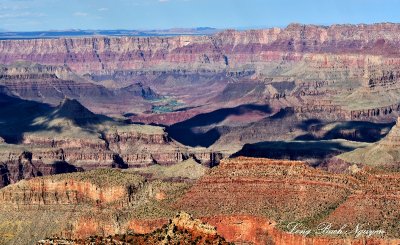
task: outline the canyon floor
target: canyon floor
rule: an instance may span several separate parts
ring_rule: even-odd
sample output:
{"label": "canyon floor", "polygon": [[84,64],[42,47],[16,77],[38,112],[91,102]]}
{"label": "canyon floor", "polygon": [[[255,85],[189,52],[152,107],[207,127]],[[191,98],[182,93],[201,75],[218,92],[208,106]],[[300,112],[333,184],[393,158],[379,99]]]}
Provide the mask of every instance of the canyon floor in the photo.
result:
{"label": "canyon floor", "polygon": [[231,30],[212,30],[196,35],[187,34],[168,36],[104,36],[35,38],[0,40],[0,244],[13,244],[254,244],[400,244],[400,150],[400,25],[391,23],[325,26],[292,24],[284,28],[239,31]]}

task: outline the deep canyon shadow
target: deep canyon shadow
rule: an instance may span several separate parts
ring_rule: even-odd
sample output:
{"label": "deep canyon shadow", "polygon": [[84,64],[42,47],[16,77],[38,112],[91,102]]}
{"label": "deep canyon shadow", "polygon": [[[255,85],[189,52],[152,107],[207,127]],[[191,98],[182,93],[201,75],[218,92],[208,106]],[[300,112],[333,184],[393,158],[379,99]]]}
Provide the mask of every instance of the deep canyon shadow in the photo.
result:
{"label": "deep canyon shadow", "polygon": [[272,111],[269,105],[262,105],[248,104],[246,105],[242,105],[232,108],[226,108],[220,109],[207,113],[197,115],[185,121],[177,123],[167,128],[167,131],[170,137],[185,145],[194,147],[196,146],[209,147],[219,139],[221,135],[220,129],[216,127],[216,124],[220,123],[230,116],[236,116],[245,114],[254,111],[265,113],[271,113]]}
{"label": "deep canyon shadow", "polygon": [[31,131],[36,131],[44,129],[40,126],[33,126],[34,119],[39,116],[44,115],[48,113],[53,109],[50,105],[33,101],[24,100],[13,96],[6,93],[0,89],[0,136],[8,143],[18,143],[22,140],[23,133]]}
{"label": "deep canyon shadow", "polygon": [[352,141],[373,143],[378,141],[385,137],[386,135],[395,123],[378,123],[362,121],[358,121],[338,122],[335,126],[328,130],[322,133],[322,135],[317,137],[312,133],[317,133],[321,131],[323,127],[327,125],[327,122],[323,122],[317,119],[309,119],[311,120],[306,120],[300,123],[297,127],[308,133],[296,137],[295,140],[305,141],[314,140],[320,140],[343,139]]}
{"label": "deep canyon shadow", "polygon": [[21,99],[12,95],[5,87],[0,86],[0,135],[7,143],[14,144],[21,143],[24,133],[42,131],[53,131],[58,134],[62,131],[62,127],[58,126],[53,126],[49,127],[45,123],[35,124],[35,120],[39,117],[44,117],[46,122],[58,118],[64,118],[72,121],[75,125],[89,129],[96,124],[101,124],[112,119],[103,115],[98,115],[91,112],[75,100],[66,100],[58,107],[54,107],[48,104],[27,100]]}
{"label": "deep canyon shadow", "polygon": [[344,145],[339,142],[329,141],[294,141],[290,142],[282,141],[268,141],[252,144],[245,144],[241,150],[231,156],[234,157],[243,156],[252,157],[267,158],[276,159],[299,160],[305,160],[314,159],[320,162],[326,159],[336,155],[356,149],[357,148]]}

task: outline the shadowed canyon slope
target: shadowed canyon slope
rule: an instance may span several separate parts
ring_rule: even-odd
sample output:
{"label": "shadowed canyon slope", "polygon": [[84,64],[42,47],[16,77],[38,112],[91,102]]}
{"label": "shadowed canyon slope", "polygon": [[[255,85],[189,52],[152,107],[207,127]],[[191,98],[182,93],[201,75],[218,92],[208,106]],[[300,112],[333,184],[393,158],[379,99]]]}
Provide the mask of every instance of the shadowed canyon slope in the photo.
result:
{"label": "shadowed canyon slope", "polygon": [[[336,244],[399,244],[400,196],[399,176],[400,108],[400,24],[383,23],[367,25],[340,25],[324,26],[292,24],[285,28],[240,31],[228,30],[207,35],[135,37],[115,37],[99,36],[45,39],[0,40],[0,244],[19,244],[46,243],[68,241],[73,244],[106,243],[168,244],[181,242],[223,244]],[[323,223],[332,225],[332,229],[340,229],[344,223],[348,232],[340,234],[318,234],[314,229]],[[314,230],[307,235],[295,233],[289,226],[295,222]],[[359,224],[366,229],[383,231],[372,236],[356,233]]]}
{"label": "shadowed canyon slope", "polygon": [[348,169],[352,169],[356,170],[360,167],[367,166],[374,168],[385,170],[395,171],[399,171],[400,167],[400,157],[398,148],[400,141],[400,118],[398,117],[396,125],[393,126],[388,134],[384,138],[379,141],[364,148],[358,149],[339,155],[333,159],[328,163],[328,168],[335,168],[335,165],[342,165],[342,167],[348,167]]}
{"label": "shadowed canyon slope", "polygon": [[0,186],[4,186],[22,179],[45,175],[86,170],[97,168],[122,168],[146,166],[157,164],[162,165],[169,165],[178,163],[190,158],[194,158],[196,162],[209,166],[213,166],[219,162],[221,154],[201,148],[193,148],[184,146],[171,140],[162,127],[130,124],[126,122],[93,113],[84,107],[76,100],[66,99],[56,107],[3,95],[5,106],[0,109],[4,125],[0,130],[0,135],[3,139],[0,145],[0,156],[2,179]]}

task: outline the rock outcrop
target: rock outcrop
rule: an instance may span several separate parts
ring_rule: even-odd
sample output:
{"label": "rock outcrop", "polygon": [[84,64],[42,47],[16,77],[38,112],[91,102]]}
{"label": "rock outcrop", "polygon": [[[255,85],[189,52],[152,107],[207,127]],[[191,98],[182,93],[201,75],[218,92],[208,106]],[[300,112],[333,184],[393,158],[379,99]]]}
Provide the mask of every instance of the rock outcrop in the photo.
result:
{"label": "rock outcrop", "polygon": [[366,238],[347,238],[342,239],[340,238],[313,236],[306,236],[299,234],[294,234],[289,232],[285,232],[278,228],[276,222],[270,220],[266,218],[244,215],[234,215],[232,216],[220,216],[205,218],[203,220],[216,227],[218,232],[223,235],[226,240],[235,242],[235,244],[245,243],[249,243],[257,245],[267,244],[282,245],[312,244],[315,245],[356,245],[360,244],[371,245],[377,244],[396,245],[400,239]]}
{"label": "rock outcrop", "polygon": [[144,234],[136,234],[131,232],[126,234],[121,234],[108,237],[109,238],[94,236],[85,239],[75,240],[70,240],[55,238],[42,240],[37,243],[39,245],[56,244],[60,243],[65,244],[73,244],[78,245],[98,243],[105,244],[160,244],[158,245],[167,244],[192,244],[190,243],[199,244],[219,244],[224,245],[233,243],[226,242],[225,239],[218,235],[215,228],[209,225],[204,223],[197,219],[193,219],[191,215],[184,212],[180,212],[167,224],[161,228],[157,229],[150,233]]}
{"label": "rock outcrop", "polygon": [[[139,199],[138,190],[145,192],[148,191],[145,186],[144,179],[138,175],[130,174],[126,174],[116,171],[112,171],[103,169],[92,172],[84,173],[67,174],[60,176],[55,176],[44,178],[34,178],[28,182],[24,181],[19,182],[16,186],[3,188],[0,202],[8,206],[30,206],[53,205],[82,205],[86,203],[94,203],[97,205],[107,205],[111,203],[117,206],[126,206],[133,205],[133,201]],[[103,181],[108,179],[109,183]]]}
{"label": "rock outcrop", "polygon": [[[3,151],[1,155],[1,168],[0,166],[2,177],[1,176],[0,188],[17,182],[24,179],[28,179],[40,176],[81,171],[81,169],[70,164],[65,161],[63,155],[62,150],[58,151],[57,150],[49,152],[42,152],[45,154],[38,153],[40,159],[35,159],[34,156],[37,157],[36,153],[34,154],[28,151]],[[47,161],[52,163],[46,164],[42,161]],[[44,156],[43,159],[40,157]]]}

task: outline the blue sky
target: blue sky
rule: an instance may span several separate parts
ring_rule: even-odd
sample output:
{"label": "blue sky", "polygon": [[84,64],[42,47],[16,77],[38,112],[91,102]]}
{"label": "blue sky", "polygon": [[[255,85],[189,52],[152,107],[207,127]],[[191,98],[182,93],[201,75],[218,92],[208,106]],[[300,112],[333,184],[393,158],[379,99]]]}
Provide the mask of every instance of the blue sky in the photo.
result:
{"label": "blue sky", "polygon": [[400,22],[400,0],[0,0],[0,30],[21,31],[47,30],[86,29],[163,29],[179,27],[204,27],[229,28],[259,28],[276,26],[281,27],[293,22],[309,24],[308,23],[328,25],[334,23],[365,23],[388,22]]}

